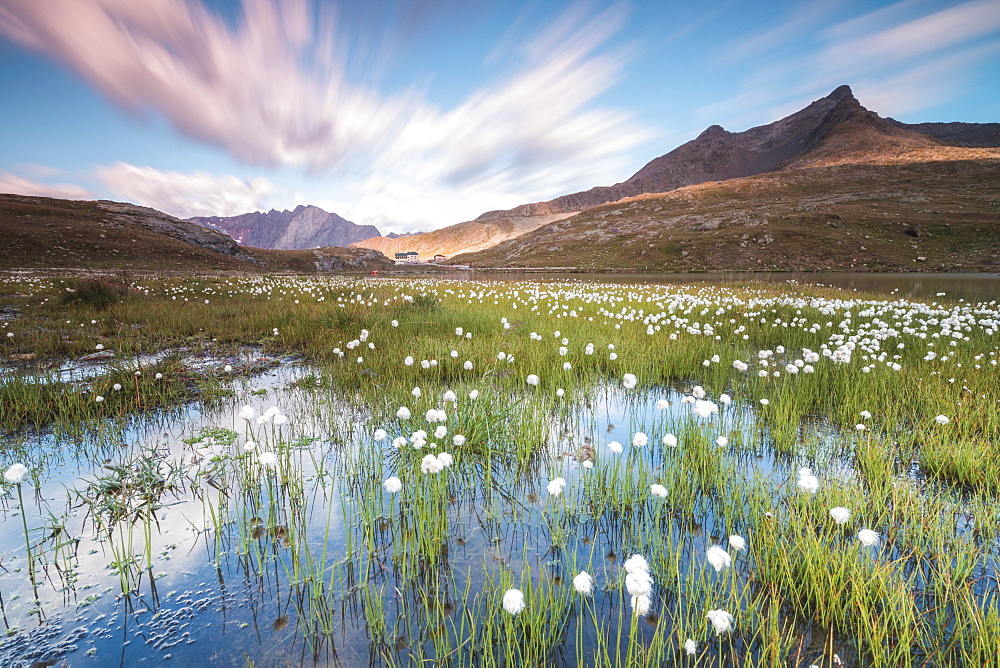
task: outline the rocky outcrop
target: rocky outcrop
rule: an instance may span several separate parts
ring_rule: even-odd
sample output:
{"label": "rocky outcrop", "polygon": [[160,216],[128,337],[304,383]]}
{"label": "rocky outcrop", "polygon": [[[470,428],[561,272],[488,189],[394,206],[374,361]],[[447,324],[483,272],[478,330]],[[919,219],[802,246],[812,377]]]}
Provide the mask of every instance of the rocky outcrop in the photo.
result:
{"label": "rocky outcrop", "polygon": [[387,267],[391,265],[385,256],[378,251],[361,248],[348,248],[327,247],[312,250],[315,259],[315,266],[318,272],[341,272],[347,270],[367,269],[373,267]]}
{"label": "rocky outcrop", "polygon": [[312,205],[306,206],[301,205],[292,210],[255,212],[229,217],[196,217],[188,220],[204,227],[220,230],[236,239],[243,245],[269,249],[302,250],[328,246],[346,246],[354,242],[380,235],[378,229],[369,225],[358,225],[339,216]]}

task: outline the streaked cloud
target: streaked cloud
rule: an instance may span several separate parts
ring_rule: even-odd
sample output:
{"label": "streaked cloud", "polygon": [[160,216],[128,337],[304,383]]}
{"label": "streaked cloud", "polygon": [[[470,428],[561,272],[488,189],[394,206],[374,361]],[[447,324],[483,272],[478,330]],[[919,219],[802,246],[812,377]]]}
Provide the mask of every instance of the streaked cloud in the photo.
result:
{"label": "streaked cloud", "polygon": [[[78,200],[94,199],[93,193],[78,185],[67,183],[47,183],[30,179],[19,175],[7,172],[0,172],[0,193]],[[58,174],[59,170],[47,169],[44,176]]]}
{"label": "streaked cloud", "polygon": [[266,179],[243,179],[235,176],[212,174],[200,172],[184,173],[157,170],[147,166],[138,166],[120,162],[95,168],[94,175],[106,188],[118,198],[136,204],[150,207],[181,218],[216,215],[228,216],[262,209],[267,198],[277,193],[277,188]]}
{"label": "streaked cloud", "polygon": [[842,37],[832,42],[817,55],[820,73],[827,77],[848,76],[876,65],[882,67],[909,61],[947,49],[961,46],[1000,31],[1000,0],[974,0],[883,29],[864,32],[864,18],[854,23],[863,33],[856,36],[833,30]]}
{"label": "streaked cloud", "polygon": [[[128,0],[6,0],[0,7],[0,31],[12,40],[64,63],[126,110],[161,115],[181,134],[222,148],[239,161],[253,165],[298,167],[339,184],[345,179],[360,187],[373,183],[401,192],[422,192],[429,212],[428,189],[436,192],[439,211],[451,198],[495,208],[478,193],[488,190],[514,205],[527,199],[557,196],[563,188],[585,188],[609,179],[620,180],[626,152],[651,135],[625,110],[594,107],[594,100],[618,81],[629,58],[627,51],[607,49],[608,40],[623,26],[627,11],[619,4],[596,13],[583,5],[573,7],[519,47],[522,64],[490,80],[448,108],[434,105],[417,86],[388,94],[348,76],[344,39],[331,12],[316,9],[305,0],[261,0],[244,2],[242,16],[231,25],[198,2],[167,0],[151,3]],[[384,193],[369,188],[353,192],[353,201],[370,200]],[[397,213],[373,213],[363,222],[383,222]]]}
{"label": "streaked cloud", "polygon": [[[971,0],[943,9],[931,10],[926,2],[906,0],[831,25],[797,48],[801,50],[800,57],[769,59],[746,75],[743,85],[733,96],[700,108],[695,115],[706,122],[721,122],[735,130],[776,119],[843,84],[850,84],[862,103],[885,115],[899,116],[929,108],[961,95],[970,81],[969,71],[995,61],[1000,43],[1000,0]],[[772,32],[771,53],[780,53],[801,36],[783,29],[814,13],[816,4],[810,0],[785,24]],[[760,50],[763,45],[757,35],[750,35],[744,45],[729,45],[729,51]]]}

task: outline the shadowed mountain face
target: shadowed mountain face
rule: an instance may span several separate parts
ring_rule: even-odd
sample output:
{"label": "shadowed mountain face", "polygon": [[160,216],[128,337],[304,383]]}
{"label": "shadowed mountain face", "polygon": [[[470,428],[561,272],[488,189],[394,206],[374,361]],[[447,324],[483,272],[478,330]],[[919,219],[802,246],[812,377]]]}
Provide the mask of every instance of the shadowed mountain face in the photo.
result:
{"label": "shadowed mountain face", "polygon": [[[900,151],[942,145],[1000,147],[1000,124],[933,123],[909,125],[890,119],[884,119],[860,105],[848,86],[841,86],[825,97],[815,101],[803,109],[773,123],[733,134],[716,125],[711,126],[695,139],[650,162],[624,182],[559,197],[544,203],[519,207],[510,212],[529,206],[544,206],[553,212],[579,211],[595,206],[642,194],[670,191],[681,187],[765,173],[781,169],[865,161],[875,156],[891,155]],[[509,212],[489,212],[495,217]],[[821,156],[810,156],[817,151]]]}
{"label": "shadowed mountain face", "polygon": [[256,212],[229,217],[196,217],[188,220],[199,225],[223,231],[244,245],[268,249],[298,250],[329,246],[346,246],[354,242],[381,235],[375,226],[362,226],[348,221],[336,214],[327,212],[317,206],[300,206],[293,210]]}
{"label": "shadowed mountain face", "polygon": [[[400,243],[387,244],[385,240],[375,239],[358,242],[358,246],[377,248],[384,251],[409,250],[432,253],[434,248],[448,255],[473,251],[515,238],[587,209],[639,195],[668,192],[684,187],[781,171],[849,164],[863,164],[891,160],[905,153],[945,146],[968,147],[1000,147],[1000,124],[940,123],[904,124],[869,111],[859,103],[848,86],[841,86],[825,97],[813,102],[803,109],[773,123],[734,133],[714,124],[695,139],[650,162],[624,182],[558,197],[550,201],[520,205],[512,209],[486,212],[474,220],[435,231],[433,239],[418,235]],[[484,228],[503,223],[510,230],[507,235],[487,234]],[[446,251],[441,240],[448,239]]]}
{"label": "shadowed mountain face", "polygon": [[885,271],[997,271],[1000,267],[1000,149],[939,146],[902,151],[898,156],[845,163],[835,149],[845,143],[835,136],[823,155],[838,156],[827,162],[807,155],[797,160],[810,163],[807,168],[778,170],[759,175],[693,185],[662,193],[645,194],[594,207],[483,251],[455,257],[454,262],[469,262],[478,267],[576,267],[579,271],[621,269],[648,271],[790,270]]}

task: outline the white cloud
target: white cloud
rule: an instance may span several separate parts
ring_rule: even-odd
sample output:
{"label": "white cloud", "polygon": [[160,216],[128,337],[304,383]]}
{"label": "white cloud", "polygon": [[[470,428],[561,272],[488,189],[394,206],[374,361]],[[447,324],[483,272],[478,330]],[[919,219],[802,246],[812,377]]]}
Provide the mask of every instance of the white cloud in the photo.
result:
{"label": "white cloud", "polygon": [[[16,194],[30,196],[50,197],[64,199],[83,200],[94,199],[93,194],[86,189],[77,185],[65,183],[51,184],[32,180],[10,173],[0,173],[0,193]],[[59,170],[51,170],[48,174],[56,174]]]}
{"label": "white cloud", "polygon": [[929,15],[906,21],[898,25],[853,37],[846,37],[830,44],[818,57],[822,70],[828,76],[843,76],[839,73],[852,73],[869,68],[874,64],[883,67],[896,63],[908,61],[946,49],[962,45],[1000,30],[1000,0],[973,0]]}
{"label": "white cloud", "polygon": [[[744,129],[748,126],[772,121],[800,108],[807,102],[827,94],[840,84],[850,84],[861,103],[883,115],[900,115],[932,107],[962,95],[970,79],[969,70],[995,60],[1000,44],[1000,0],[971,0],[942,10],[929,12],[927,3],[905,0],[835,24],[818,34],[818,44],[805,49],[798,58],[783,58],[753,70],[735,95],[697,110],[696,118],[708,122],[721,122],[731,129]],[[774,43],[775,51],[787,48],[786,43]]]}
{"label": "white cloud", "polygon": [[148,166],[137,166],[125,163],[95,167],[95,175],[111,193],[117,197],[138,205],[147,206],[184,219],[195,216],[230,216],[260,209],[267,198],[278,191],[268,180],[260,178],[247,180],[235,176],[210,174],[201,172],[185,173],[160,171]]}
{"label": "white cloud", "polygon": [[[433,104],[415,88],[389,95],[350,80],[346,73],[347,52],[332,18],[302,0],[245,0],[242,18],[232,26],[199,3],[170,0],[151,3],[128,0],[6,0],[0,8],[0,34],[65,63],[125,109],[158,113],[182,134],[221,147],[242,162],[267,166],[289,165],[303,168],[315,176],[334,175],[362,187],[346,200],[365,215],[361,222],[424,220],[423,214],[406,217],[403,193],[419,193],[425,211],[442,210],[458,199],[476,207],[497,208],[496,200],[486,202],[485,194],[516,204],[624,178],[625,152],[651,136],[626,110],[593,107],[594,100],[617,82],[629,57],[627,51],[604,48],[624,22],[625,10],[617,4],[595,15],[581,6],[572,7],[521,49],[525,65],[473,91],[448,109]],[[401,201],[383,212],[372,209],[371,201]]]}

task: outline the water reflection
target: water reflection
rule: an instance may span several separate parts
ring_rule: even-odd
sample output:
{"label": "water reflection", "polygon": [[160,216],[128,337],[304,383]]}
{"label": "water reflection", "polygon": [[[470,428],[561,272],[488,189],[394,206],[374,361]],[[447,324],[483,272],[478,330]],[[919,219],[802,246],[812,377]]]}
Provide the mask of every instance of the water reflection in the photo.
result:
{"label": "water reflection", "polygon": [[[71,555],[47,557],[44,585],[32,592],[19,551],[18,517],[10,500],[4,510],[0,549],[12,556],[0,578],[5,624],[16,631],[0,644],[0,665],[64,660],[82,664],[90,654],[102,665],[153,663],[244,665],[248,659],[261,664],[361,665],[422,662],[448,646],[472,663],[471,622],[491,613],[489,592],[513,574],[534,573],[534,588],[566,593],[573,576],[585,567],[597,583],[592,606],[603,621],[598,627],[567,594],[554,594],[551,664],[593,664],[603,652],[625,652],[630,631],[650,641],[658,634],[673,635],[674,611],[703,610],[701,594],[662,586],[654,611],[629,631],[628,597],[621,588],[624,560],[636,550],[634,526],[653,549],[650,559],[669,557],[674,578],[745,590],[751,579],[705,575],[701,557],[708,547],[746,529],[731,509],[750,505],[748,494],[769,495],[787,483],[799,461],[775,450],[773,438],[748,405],[724,406],[709,420],[696,419],[683,399],[692,388],[680,383],[626,394],[616,387],[597,387],[565,402],[551,417],[548,434],[532,465],[524,469],[455,472],[441,495],[432,497],[436,478],[420,478],[431,514],[411,514],[415,497],[383,495],[383,453],[367,438],[362,414],[321,383],[298,382],[315,374],[313,369],[284,367],[239,387],[232,403],[138,416],[118,432],[108,428],[61,445],[44,438],[24,446],[37,454],[58,451],[29,510],[32,528],[66,512],[66,534],[80,538]],[[189,462],[193,452],[219,444],[194,438],[202,429],[223,427],[236,433],[232,466],[202,478],[185,469],[183,489],[148,500],[156,509],[134,523],[112,523],[107,515],[67,502],[67,489],[82,489],[108,470],[136,456]],[[801,426],[831,480],[853,476],[850,463],[841,459],[836,434],[820,420]],[[263,470],[236,449],[251,435],[259,442],[278,437],[284,445],[278,470]],[[252,434],[236,416],[244,402],[260,413],[279,404],[290,418],[288,425],[262,427]],[[547,481],[564,476],[575,497],[572,503],[545,492]],[[663,502],[648,503],[650,483],[664,484]],[[761,653],[750,641],[736,638],[734,652]],[[826,640],[849,658],[852,650],[838,638]],[[786,622],[810,636],[807,622],[788,618]],[[114,499],[134,496],[133,489],[108,491]],[[738,556],[734,567],[749,574],[750,563]],[[638,431],[650,437],[645,445],[631,446]],[[207,455],[197,465],[202,472],[214,467]],[[678,438],[676,447],[661,442],[668,432]],[[716,444],[722,434],[731,438],[727,448]],[[608,446],[613,442],[625,444],[621,453]]]}

